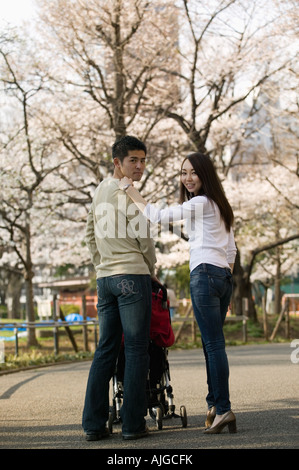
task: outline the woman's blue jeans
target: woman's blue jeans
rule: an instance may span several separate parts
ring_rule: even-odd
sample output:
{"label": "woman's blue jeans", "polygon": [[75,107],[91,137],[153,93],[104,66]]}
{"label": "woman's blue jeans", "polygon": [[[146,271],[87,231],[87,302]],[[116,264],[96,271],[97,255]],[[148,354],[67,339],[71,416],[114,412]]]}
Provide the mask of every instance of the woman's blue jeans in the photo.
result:
{"label": "woman's blue jeans", "polygon": [[209,264],[200,264],[190,273],[190,288],[192,303],[195,315],[201,334],[206,363],[208,390],[208,394],[206,400],[209,408],[216,405],[216,414],[223,414],[231,409],[229,397],[229,367],[225,347],[225,341],[223,331],[223,325],[231,298],[233,281],[231,272],[229,268],[222,268]]}
{"label": "woman's blue jeans", "polygon": [[145,422],[144,416],[147,414],[146,383],[149,365],[148,347],[149,342],[151,311],[151,279],[149,275],[131,275],[127,274],[101,278],[97,279],[99,328],[100,334],[99,343],[94,356],[88,379],[82,423],[84,431],[88,433],[99,433],[104,431],[109,415],[109,382],[115,371],[116,361],[119,353],[123,332],[124,336],[125,358],[125,366],[123,390],[123,402],[121,413],[123,433],[136,433],[144,430]]}

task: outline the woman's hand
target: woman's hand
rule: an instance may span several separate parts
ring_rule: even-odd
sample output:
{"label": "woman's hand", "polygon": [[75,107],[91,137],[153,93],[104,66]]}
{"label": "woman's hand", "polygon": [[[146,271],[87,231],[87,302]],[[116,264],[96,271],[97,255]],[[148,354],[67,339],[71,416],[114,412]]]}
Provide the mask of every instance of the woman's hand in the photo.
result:
{"label": "woman's hand", "polygon": [[126,193],[137,206],[141,212],[143,212],[147,203],[147,202],[140,194],[137,189],[133,187],[133,182],[130,178],[126,177],[124,177],[120,179],[118,184],[120,189],[126,191]]}
{"label": "woman's hand", "polygon": [[120,180],[119,181],[119,188],[121,189],[125,189],[129,186],[127,185],[133,185],[133,181],[129,178],[125,176],[126,177],[124,177]]}

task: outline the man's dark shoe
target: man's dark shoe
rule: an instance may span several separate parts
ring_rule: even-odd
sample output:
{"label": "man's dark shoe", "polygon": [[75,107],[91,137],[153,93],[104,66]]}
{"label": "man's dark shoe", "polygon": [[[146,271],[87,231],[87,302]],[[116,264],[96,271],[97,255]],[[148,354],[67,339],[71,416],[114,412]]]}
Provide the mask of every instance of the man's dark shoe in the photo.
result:
{"label": "man's dark shoe", "polygon": [[135,433],[125,433],[122,435],[124,440],[133,440],[142,438],[148,436],[149,432],[148,428],[146,425],[145,428],[143,431]]}
{"label": "man's dark shoe", "polygon": [[96,433],[86,433],[86,440],[89,441],[96,441],[109,437],[110,434],[108,428],[104,428],[106,429],[102,432]]}

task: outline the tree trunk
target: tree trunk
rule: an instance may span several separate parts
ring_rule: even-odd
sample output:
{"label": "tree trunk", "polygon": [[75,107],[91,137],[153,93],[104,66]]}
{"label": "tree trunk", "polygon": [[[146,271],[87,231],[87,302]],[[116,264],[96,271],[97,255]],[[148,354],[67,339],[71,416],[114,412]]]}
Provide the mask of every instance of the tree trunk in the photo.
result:
{"label": "tree trunk", "polygon": [[[26,273],[25,279],[26,297],[26,318],[27,322],[35,322],[34,302],[33,299],[33,281],[34,274],[32,270]],[[27,337],[27,346],[37,346],[38,344],[36,337],[36,333],[35,328],[28,328]]]}
{"label": "tree trunk", "polygon": [[121,3],[117,3],[115,11],[114,19],[113,23],[114,29],[114,45],[115,43],[114,52],[114,80],[115,94],[113,102],[113,110],[114,130],[116,138],[117,139],[125,135],[126,134],[125,113],[124,109],[125,91],[124,71],[123,60],[123,50],[121,34]]}
{"label": "tree trunk", "polygon": [[[25,277],[26,299],[26,318],[27,322],[35,322],[34,302],[33,289],[33,279],[34,275],[31,254],[31,242],[30,225],[28,221],[26,224],[26,264],[25,268],[26,270]],[[35,328],[28,328],[27,337],[27,346],[37,346],[38,344],[36,337],[36,332]]]}
{"label": "tree trunk", "polygon": [[6,300],[8,319],[21,319],[21,305],[20,301],[21,291],[24,280],[22,275],[15,272],[7,272],[8,282],[6,293]]}
{"label": "tree trunk", "polygon": [[276,261],[276,272],[274,284],[274,312],[277,316],[280,313],[281,309],[281,292],[280,288],[281,276],[281,270],[280,251],[280,247],[277,247],[276,250],[277,254]]}
{"label": "tree trunk", "polygon": [[249,274],[246,269],[241,266],[240,257],[239,250],[237,254],[234,267],[234,272],[233,276],[234,282],[234,287],[232,300],[233,304],[232,308],[233,314],[240,315],[244,314],[243,309],[243,300],[244,298],[248,299],[248,312],[246,312],[249,318],[253,320],[253,321],[257,321],[257,315],[253,298],[252,292],[252,288]]}

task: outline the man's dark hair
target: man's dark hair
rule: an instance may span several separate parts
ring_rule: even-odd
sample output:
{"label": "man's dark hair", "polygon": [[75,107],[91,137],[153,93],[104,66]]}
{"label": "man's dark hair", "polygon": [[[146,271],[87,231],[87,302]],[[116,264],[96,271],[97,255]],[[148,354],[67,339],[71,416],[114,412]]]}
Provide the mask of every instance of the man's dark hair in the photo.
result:
{"label": "man's dark hair", "polygon": [[115,141],[115,142],[112,147],[112,157],[115,158],[119,158],[121,162],[122,162],[125,157],[128,156],[128,152],[130,151],[137,150],[143,150],[146,156],[147,150],[145,144],[141,141],[135,137],[127,135],[126,135]]}

